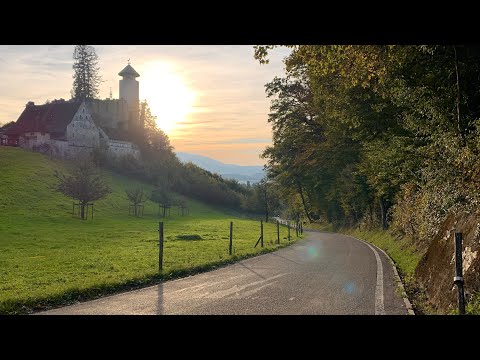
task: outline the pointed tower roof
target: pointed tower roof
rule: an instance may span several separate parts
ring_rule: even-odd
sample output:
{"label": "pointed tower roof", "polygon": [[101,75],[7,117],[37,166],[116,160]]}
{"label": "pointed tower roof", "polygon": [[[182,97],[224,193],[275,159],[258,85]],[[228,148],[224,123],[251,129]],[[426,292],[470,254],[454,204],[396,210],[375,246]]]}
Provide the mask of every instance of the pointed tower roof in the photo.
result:
{"label": "pointed tower roof", "polygon": [[117,74],[120,76],[129,76],[138,77],[140,76],[133,68],[129,63],[122,71]]}

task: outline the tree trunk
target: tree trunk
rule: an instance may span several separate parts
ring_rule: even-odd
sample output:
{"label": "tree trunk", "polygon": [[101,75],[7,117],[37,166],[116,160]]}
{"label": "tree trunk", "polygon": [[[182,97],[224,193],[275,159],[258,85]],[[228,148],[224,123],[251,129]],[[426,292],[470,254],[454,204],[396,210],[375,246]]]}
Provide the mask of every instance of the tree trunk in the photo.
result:
{"label": "tree trunk", "polygon": [[134,216],[137,217],[137,204],[134,204]]}
{"label": "tree trunk", "polygon": [[269,216],[268,205],[266,201],[265,204],[265,222],[269,223],[268,222]]}
{"label": "tree trunk", "polygon": [[265,182],[264,187],[264,197],[265,215],[265,221],[268,223],[269,214],[268,209],[268,198],[267,189],[267,185]]}
{"label": "tree trunk", "polygon": [[459,79],[458,60],[457,55],[456,46],[453,46],[455,58],[455,63],[456,81],[456,85],[457,93],[456,102],[457,122],[457,128],[462,141],[464,141],[464,132],[463,127],[461,123],[460,110],[460,97],[461,95],[460,90]]}
{"label": "tree trunk", "polygon": [[383,197],[380,197],[380,201],[381,219],[382,227],[384,230],[387,229],[387,212],[385,199]]}
{"label": "tree trunk", "polygon": [[81,219],[84,220],[85,220],[85,204],[83,203],[81,203]]}
{"label": "tree trunk", "polygon": [[299,192],[299,193],[301,197],[302,202],[306,216],[311,224],[312,222],[313,224],[313,220],[311,218],[306,205],[304,197],[302,188],[300,183],[297,179],[297,184]]}

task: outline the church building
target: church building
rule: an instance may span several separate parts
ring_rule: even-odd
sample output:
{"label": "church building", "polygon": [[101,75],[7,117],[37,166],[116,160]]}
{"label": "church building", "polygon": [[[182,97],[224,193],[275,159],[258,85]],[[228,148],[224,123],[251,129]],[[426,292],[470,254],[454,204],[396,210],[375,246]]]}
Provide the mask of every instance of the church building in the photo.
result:
{"label": "church building", "polygon": [[92,100],[80,102],[73,100],[54,100],[41,106],[29,101],[17,121],[3,133],[5,145],[18,146],[60,157],[71,158],[81,154],[91,154],[96,148],[103,148],[110,157],[132,156],[137,159],[141,156],[139,149],[131,140],[131,134],[135,129],[143,128],[143,120],[139,110],[139,82],[135,79],[140,76],[129,63],[119,74],[122,78],[119,82],[119,99]]}

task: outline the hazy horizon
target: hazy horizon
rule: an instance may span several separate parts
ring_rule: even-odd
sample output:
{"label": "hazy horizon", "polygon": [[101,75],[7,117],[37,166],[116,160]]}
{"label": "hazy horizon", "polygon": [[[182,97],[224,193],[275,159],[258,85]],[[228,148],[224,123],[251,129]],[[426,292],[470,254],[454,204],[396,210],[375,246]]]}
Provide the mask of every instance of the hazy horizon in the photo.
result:
{"label": "hazy horizon", "polygon": [[[270,101],[266,98],[264,85],[275,77],[282,75],[284,66],[281,60],[289,51],[285,49],[278,49],[272,52],[270,65],[260,65],[253,57],[253,45],[215,46],[211,45],[171,46],[93,45],[99,57],[100,73],[103,81],[100,87],[99,98],[109,98],[111,89],[113,98],[118,98],[118,74],[127,64],[128,59],[140,75],[140,100],[147,100],[157,120],[159,127],[167,133],[176,151],[188,152],[210,157],[226,163],[245,165],[263,165],[265,161],[258,156],[264,148],[271,143],[271,128],[267,121]],[[41,105],[48,100],[63,98],[69,99],[73,81],[73,56],[74,45],[12,45],[0,47],[0,63],[2,67],[4,80],[0,84],[0,123],[16,121],[29,100]]]}

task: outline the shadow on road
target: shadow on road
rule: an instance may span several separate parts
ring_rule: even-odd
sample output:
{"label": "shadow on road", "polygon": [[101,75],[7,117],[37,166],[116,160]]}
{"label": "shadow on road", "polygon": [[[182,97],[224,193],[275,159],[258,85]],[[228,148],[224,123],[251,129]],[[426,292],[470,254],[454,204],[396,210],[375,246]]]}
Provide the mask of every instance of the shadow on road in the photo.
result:
{"label": "shadow on road", "polygon": [[257,272],[253,270],[244,264],[245,263],[240,262],[239,264],[259,277],[265,280],[268,279],[266,278]]}
{"label": "shadow on road", "polygon": [[157,305],[156,314],[159,315],[165,315],[164,298],[164,286],[163,282],[158,285],[157,286]]}

